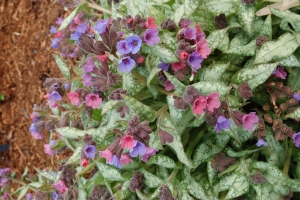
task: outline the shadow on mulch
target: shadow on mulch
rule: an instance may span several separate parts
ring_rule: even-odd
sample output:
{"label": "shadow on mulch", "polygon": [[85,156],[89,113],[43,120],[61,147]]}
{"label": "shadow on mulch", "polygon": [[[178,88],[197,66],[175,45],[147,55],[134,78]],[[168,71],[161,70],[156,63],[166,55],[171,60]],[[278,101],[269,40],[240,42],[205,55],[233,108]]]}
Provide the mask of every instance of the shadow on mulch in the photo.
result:
{"label": "shadow on mulch", "polygon": [[9,167],[20,177],[27,165],[30,173],[34,173],[34,166],[41,169],[48,167],[56,167],[56,157],[45,155],[43,144],[48,142],[48,134],[41,140],[35,140],[31,135],[29,131],[29,127],[31,123],[30,115],[34,104],[45,104],[43,97],[46,92],[42,84],[47,77],[53,77],[62,76],[52,57],[54,52],[51,48],[51,40],[52,36],[49,31],[51,25],[53,25],[58,17],[62,17],[66,14],[60,4],[54,4],[52,0],[0,0],[0,92],[5,96],[5,100],[0,102],[0,144],[9,144],[9,151],[0,153],[0,168]]}

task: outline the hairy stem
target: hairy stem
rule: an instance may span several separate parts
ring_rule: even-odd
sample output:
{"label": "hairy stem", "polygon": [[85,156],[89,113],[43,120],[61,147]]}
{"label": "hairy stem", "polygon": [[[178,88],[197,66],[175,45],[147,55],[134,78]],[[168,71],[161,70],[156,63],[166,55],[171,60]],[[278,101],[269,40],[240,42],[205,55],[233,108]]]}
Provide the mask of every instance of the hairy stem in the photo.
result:
{"label": "hairy stem", "polygon": [[104,13],[106,13],[110,15],[113,13],[111,11],[106,9],[101,6],[96,4],[83,1],[85,3],[87,3],[87,6],[94,9],[98,10]]}
{"label": "hairy stem", "polygon": [[92,168],[96,166],[96,161],[99,161],[97,160],[91,163],[85,168],[84,169],[84,170],[76,174],[76,179],[80,177],[81,176],[82,176],[92,169]]}
{"label": "hairy stem", "polygon": [[189,146],[186,152],[187,157],[190,158],[191,154],[192,154],[194,149],[197,145],[201,139],[204,134],[204,132],[205,134],[207,130],[206,126],[205,128],[203,127],[193,140],[191,142],[189,145]]}
{"label": "hairy stem", "polygon": [[292,152],[293,144],[293,140],[291,139],[289,139],[288,148],[285,162],[284,165],[283,172],[286,176],[288,173],[290,164]]}

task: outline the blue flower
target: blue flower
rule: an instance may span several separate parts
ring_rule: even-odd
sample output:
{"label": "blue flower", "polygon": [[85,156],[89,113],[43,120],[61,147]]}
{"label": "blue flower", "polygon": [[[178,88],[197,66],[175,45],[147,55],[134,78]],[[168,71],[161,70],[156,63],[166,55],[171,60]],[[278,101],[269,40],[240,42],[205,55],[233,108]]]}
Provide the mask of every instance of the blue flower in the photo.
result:
{"label": "blue flower", "polygon": [[50,95],[49,93],[49,97],[48,97],[51,102],[58,101],[62,100],[62,96],[56,91],[53,91]]}
{"label": "blue flower", "polygon": [[231,121],[223,116],[219,116],[217,120],[217,123],[215,127],[216,132],[220,132],[225,129],[225,130],[229,130],[230,129]]}
{"label": "blue flower", "polygon": [[148,45],[152,46],[158,43],[159,43],[160,39],[158,35],[159,31],[157,28],[152,28],[154,29],[149,29],[145,32],[144,36],[144,40]]}
{"label": "blue flower", "polygon": [[98,32],[100,34],[105,33],[107,24],[108,22],[108,20],[100,20],[94,25],[96,26],[91,27]]}
{"label": "blue flower", "polygon": [[300,94],[296,93],[294,93],[293,96],[293,98],[298,99],[296,100],[300,101]]}
{"label": "blue flower", "polygon": [[53,41],[52,42],[51,46],[53,49],[57,49],[59,47],[59,43],[60,39],[56,38],[55,38],[51,40]]}
{"label": "blue flower", "polygon": [[120,169],[122,168],[122,166],[120,162],[120,158],[119,158],[115,155],[113,155],[112,160],[113,161],[109,162],[106,163],[116,167]]}
{"label": "blue flower", "polygon": [[264,139],[259,139],[257,143],[255,144],[259,147],[261,147],[263,145],[264,146],[268,146],[268,144],[265,140],[264,142]]}
{"label": "blue flower", "polygon": [[197,31],[196,28],[186,28],[184,32],[185,37],[190,40],[192,40],[196,39],[196,35]]}
{"label": "blue flower", "polygon": [[132,53],[132,54],[136,54],[140,49],[142,44],[142,41],[139,36],[135,35],[131,36],[130,36],[126,38],[127,47],[129,48]]}
{"label": "blue flower", "polygon": [[129,48],[126,40],[121,40],[123,41],[119,41],[116,46],[117,47],[117,51],[122,55],[130,53],[132,50],[133,49]]}
{"label": "blue flower", "polygon": [[79,32],[75,32],[71,34],[70,39],[76,41],[78,41],[81,35],[81,33]]}
{"label": "blue flower", "polygon": [[144,144],[138,141],[137,141],[135,146],[130,150],[130,156],[133,157],[137,157],[139,155],[143,156],[146,152],[146,148]]}
{"label": "blue flower", "polygon": [[86,22],[78,25],[75,30],[75,32],[81,33],[85,33],[88,32],[88,22],[90,21],[86,20]]}
{"label": "blue flower", "polygon": [[51,26],[50,32],[51,34],[55,34],[57,32],[57,28],[53,26]]}
{"label": "blue flower", "polygon": [[56,191],[55,190],[52,194],[52,196],[53,200],[58,200],[58,196],[59,197]]}
{"label": "blue flower", "polygon": [[85,149],[83,149],[85,154],[87,158],[92,159],[95,157],[97,151],[95,146],[93,145],[88,145],[83,148]]}
{"label": "blue flower", "polygon": [[122,72],[130,73],[133,68],[136,64],[136,62],[130,57],[123,57],[121,61],[120,60],[118,70]]}
{"label": "blue flower", "polygon": [[162,63],[158,64],[158,68],[162,69],[164,71],[168,71],[168,69],[170,65],[169,63],[165,63],[161,61],[161,62]]}
{"label": "blue flower", "polygon": [[201,68],[201,64],[204,59],[196,52],[193,52],[193,53],[189,55],[188,60],[188,62],[193,69],[196,70],[200,69]]}

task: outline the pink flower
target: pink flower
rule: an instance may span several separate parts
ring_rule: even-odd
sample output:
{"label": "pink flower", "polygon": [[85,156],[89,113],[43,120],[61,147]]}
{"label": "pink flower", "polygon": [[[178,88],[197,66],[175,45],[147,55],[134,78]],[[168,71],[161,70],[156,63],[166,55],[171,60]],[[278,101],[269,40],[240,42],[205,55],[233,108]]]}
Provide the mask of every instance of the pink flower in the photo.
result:
{"label": "pink flower", "polygon": [[146,153],[142,156],[142,160],[145,162],[147,162],[149,157],[155,155],[158,150],[150,147],[146,147]]}
{"label": "pink flower", "polygon": [[197,98],[193,103],[193,113],[199,114],[203,114],[205,109],[206,109],[207,104],[206,99],[204,96],[201,96]]}
{"label": "pink flower", "polygon": [[284,70],[284,67],[283,66],[279,66],[276,71],[275,74],[275,76],[282,79],[286,79],[287,74]]}
{"label": "pink flower", "polygon": [[146,25],[146,28],[157,28],[157,25],[155,23],[154,17],[148,17],[148,18],[145,25]]}
{"label": "pink flower", "polygon": [[186,59],[189,55],[187,52],[183,51],[181,52],[180,53],[180,58],[182,59]]}
{"label": "pink flower", "polygon": [[106,158],[106,162],[112,162],[112,159],[113,155],[111,151],[107,149],[104,151],[99,151],[99,156],[105,158]]}
{"label": "pink flower", "polygon": [[121,164],[124,165],[128,165],[126,164],[130,163],[134,161],[127,155],[129,154],[122,154],[122,155],[120,159]]}
{"label": "pink flower", "polygon": [[78,97],[80,97],[79,93],[73,92],[71,92],[67,95],[68,97],[71,101],[72,104],[76,106],[80,105],[80,98]]}
{"label": "pink flower", "polygon": [[105,62],[108,60],[108,55],[107,54],[101,55],[94,56],[100,60],[100,61]]}
{"label": "pink flower", "polygon": [[44,152],[49,155],[53,155],[54,153],[55,152],[51,149],[51,145],[49,144],[44,144]]}
{"label": "pink flower", "polygon": [[243,124],[244,126],[249,132],[253,130],[253,128],[254,124],[258,123],[259,119],[256,115],[256,113],[254,112],[250,112],[249,114],[245,114],[242,118]]}
{"label": "pink flower", "polygon": [[186,65],[184,61],[185,60],[181,60],[181,61],[173,63],[172,62],[172,66],[175,72],[176,71],[177,71],[181,69],[186,67]]}
{"label": "pink flower", "polygon": [[98,94],[94,94],[92,93],[85,96],[85,98],[86,101],[85,102],[86,106],[89,106],[93,108],[94,109],[98,108],[102,102],[102,98],[100,98]]}
{"label": "pink flower", "polygon": [[207,56],[211,53],[211,49],[210,49],[206,40],[202,40],[199,42],[198,43],[196,47],[196,52],[203,58],[207,58]]}
{"label": "pink flower", "polygon": [[59,180],[58,182],[52,185],[52,188],[56,188],[60,193],[63,193],[67,191],[68,189],[65,184],[63,180]]}
{"label": "pink flower", "polygon": [[219,94],[216,92],[211,93],[207,98],[206,96],[207,107],[207,110],[213,113],[214,112],[214,108],[218,108],[220,107]]}
{"label": "pink flower", "polygon": [[81,165],[84,167],[86,167],[88,164],[88,160],[85,158],[84,157],[81,161]]}
{"label": "pink flower", "polygon": [[133,136],[128,134],[126,135],[123,137],[122,137],[120,141],[121,141],[121,148],[125,149],[126,148],[130,150],[136,145],[136,141],[135,141]]}
{"label": "pink flower", "polygon": [[172,89],[176,89],[174,85],[168,80],[166,81],[165,81],[164,85],[166,90],[169,91],[174,90]]}

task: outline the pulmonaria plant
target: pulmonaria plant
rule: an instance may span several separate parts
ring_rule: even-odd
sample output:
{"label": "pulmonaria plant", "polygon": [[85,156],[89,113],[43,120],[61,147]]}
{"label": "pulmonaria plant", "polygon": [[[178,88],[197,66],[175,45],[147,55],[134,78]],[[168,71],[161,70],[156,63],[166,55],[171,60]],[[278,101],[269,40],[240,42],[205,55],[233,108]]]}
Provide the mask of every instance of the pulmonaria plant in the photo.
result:
{"label": "pulmonaria plant", "polygon": [[[68,2],[78,6],[68,18],[56,21],[60,28],[52,26],[50,31],[54,36],[52,47],[61,51],[61,56],[77,58],[77,65],[69,68],[66,62],[58,55],[54,56],[64,78],[50,78],[45,80],[47,106],[36,106],[31,116],[32,124],[29,129],[34,139],[43,139],[46,134],[44,130],[51,131],[45,145],[45,154],[56,155],[68,149],[74,153],[65,160],[61,160],[58,172],[54,174],[45,171],[37,171],[49,180],[40,186],[35,194],[36,198],[51,197],[55,199],[258,199],[300,199],[300,176],[298,172],[300,139],[298,122],[300,118],[299,102],[300,90],[299,78],[300,68],[298,44],[300,26],[295,22],[297,9],[283,10],[270,7],[271,16],[258,16],[254,13],[268,4],[254,1],[179,1],[162,3],[125,0],[108,4],[101,0],[101,5],[89,2],[61,1],[64,5]],[[97,9],[102,12],[94,15]]]}

